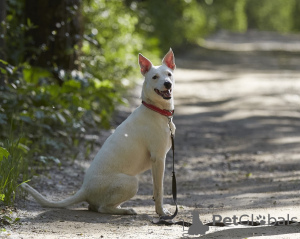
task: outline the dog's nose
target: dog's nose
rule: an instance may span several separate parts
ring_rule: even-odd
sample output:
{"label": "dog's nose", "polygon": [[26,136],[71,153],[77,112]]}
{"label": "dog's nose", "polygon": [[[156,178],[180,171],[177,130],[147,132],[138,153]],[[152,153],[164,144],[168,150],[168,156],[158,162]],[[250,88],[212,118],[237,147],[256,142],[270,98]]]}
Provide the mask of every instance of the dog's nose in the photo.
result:
{"label": "dog's nose", "polygon": [[172,87],[172,83],[168,81],[165,81],[164,85],[166,89],[170,89]]}

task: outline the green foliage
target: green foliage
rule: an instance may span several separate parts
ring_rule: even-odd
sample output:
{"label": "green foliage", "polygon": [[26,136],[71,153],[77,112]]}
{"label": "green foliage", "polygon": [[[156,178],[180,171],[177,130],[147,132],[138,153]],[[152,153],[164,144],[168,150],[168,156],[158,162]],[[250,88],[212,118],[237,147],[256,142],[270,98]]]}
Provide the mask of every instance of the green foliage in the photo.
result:
{"label": "green foliage", "polygon": [[24,61],[26,50],[29,50],[26,48],[26,44],[29,40],[29,38],[25,37],[25,33],[31,29],[36,28],[32,24],[30,20],[24,18],[24,11],[25,1],[7,0],[6,21],[0,23],[5,30],[5,38],[6,42],[5,46],[7,59],[11,64],[16,65]]}
{"label": "green foliage", "polygon": [[257,0],[247,0],[247,6],[249,23],[250,27],[259,29],[260,30],[276,31],[281,32],[289,32],[293,30],[295,23],[295,18],[293,14],[295,8],[298,1],[294,0],[263,0],[265,1]]}
{"label": "green foliage", "polygon": [[[21,127],[24,135],[21,142],[28,147],[33,156],[31,165],[37,162],[46,163],[50,161],[60,163],[62,152],[64,158],[76,158],[80,150],[78,144],[82,141],[89,153],[95,141],[84,139],[84,135],[91,129],[102,127],[108,128],[110,124],[110,117],[116,105],[123,103],[121,95],[133,82],[127,79],[137,72],[137,54],[142,46],[140,36],[134,32],[137,19],[130,9],[126,8],[121,1],[113,1],[93,0],[88,2],[84,2],[82,8],[82,14],[85,24],[84,38],[82,42],[81,55],[79,59],[81,70],[73,70],[69,71],[56,67],[46,69],[32,66],[21,57],[8,58],[16,65],[11,65],[6,61],[0,60],[0,70],[4,85],[0,85],[0,141],[8,138],[10,133],[7,126],[12,121],[12,134],[17,134]],[[28,27],[14,27],[10,34],[6,34],[8,46],[14,46],[18,55],[23,56],[24,42],[18,46],[13,44],[19,40],[11,38],[17,37],[23,41],[28,30],[34,26],[27,20]],[[25,6],[10,0],[8,19],[5,25],[8,29],[25,17],[17,10]],[[34,53],[39,54],[39,46]],[[78,45],[73,51],[79,51]],[[55,62],[49,64],[55,66]],[[57,82],[56,76],[60,79]],[[8,47],[8,51],[13,51]]]}
{"label": "green foliage", "polygon": [[28,167],[26,159],[24,157],[28,152],[28,148],[20,143],[20,140],[15,141],[11,138],[12,139],[6,140],[3,147],[0,146],[0,204],[3,203],[7,205],[13,205],[16,195],[18,191],[19,182],[23,182],[27,180],[28,176]]}
{"label": "green foliage", "polygon": [[183,38],[184,36],[186,42],[193,43],[200,37],[206,34],[207,32],[206,28],[207,20],[203,7],[192,0],[193,1],[188,1],[187,5],[184,9],[182,19],[183,17],[183,21],[180,22],[182,26],[181,27],[183,31]]}
{"label": "green foliage", "polygon": [[109,127],[109,117],[113,110],[116,102],[121,100],[115,92],[112,84],[108,81],[101,81],[77,71],[73,71],[69,74],[63,71],[59,73],[64,74],[64,84],[60,87],[51,80],[51,74],[46,70],[28,65],[24,65],[18,68],[13,68],[13,74],[9,78],[6,85],[2,88],[0,96],[0,102],[4,102],[0,105],[0,139],[8,138],[10,133],[7,126],[12,119],[12,131],[16,132],[20,131],[20,125],[25,136],[21,141],[37,154],[35,158],[39,158],[44,155],[48,158],[52,155],[57,157],[61,154],[62,150],[70,157],[76,157],[79,151],[77,147],[78,141],[84,134],[88,128],[103,127]]}
{"label": "green foliage", "polygon": [[167,51],[171,47],[178,47],[183,44],[188,42],[193,43],[199,37],[206,33],[206,17],[203,8],[194,0],[183,1],[179,0],[168,0],[166,1],[155,0],[151,1],[130,1],[130,8],[134,10],[139,16],[138,29],[137,29],[145,38],[145,46],[155,50],[159,53]]}
{"label": "green foliage", "polygon": [[209,33],[219,29],[226,29],[234,31],[241,32],[247,30],[247,19],[245,11],[246,0],[213,0],[209,1],[206,1],[201,1],[200,5],[201,4],[205,10],[206,15],[208,24],[207,25]]}
{"label": "green foliage", "polygon": [[296,0],[218,0],[198,0],[198,3],[203,7],[207,20],[207,26],[208,32],[213,32],[220,29],[227,29],[233,31],[242,32],[251,29],[255,29],[269,31],[285,32],[300,31],[300,21],[298,16],[300,7],[300,2]]}
{"label": "green foliage", "polygon": [[[89,140],[84,137],[88,131],[101,127],[109,128],[110,124],[110,117],[117,104],[122,104],[123,100],[121,96],[132,83],[129,79],[137,73],[137,54],[143,46],[141,36],[135,30],[138,19],[135,13],[120,1],[91,0],[82,4],[82,15],[85,25],[85,30],[82,41],[82,46],[75,46],[73,51],[82,51],[79,60],[80,70],[68,70],[57,67],[55,61],[48,64],[54,67],[45,68],[37,67],[30,64],[30,59],[36,57],[42,53],[40,46],[29,50],[35,54],[27,61],[24,57],[26,49],[26,41],[31,41],[28,31],[36,27],[27,19],[24,25],[25,17],[20,9],[24,9],[24,4],[12,0],[8,1],[8,11],[7,20],[3,25],[9,33],[5,35],[6,41],[7,62],[0,58],[0,141],[5,142],[5,149],[1,149],[1,155],[5,156],[1,162],[0,176],[1,184],[1,200],[8,205],[13,202],[16,190],[18,176],[24,162],[28,159],[29,168],[52,162],[60,165],[62,158],[76,158],[80,150],[79,143],[85,146],[85,158],[92,151],[94,140]],[[23,137],[17,142],[6,139],[18,136],[22,132]],[[48,49],[47,44],[43,50]],[[19,163],[19,167],[15,166]]]}
{"label": "green foliage", "polygon": [[122,1],[116,0],[109,1],[105,0],[88,0],[83,7],[83,12],[85,27],[85,35],[84,35],[82,51],[84,53],[80,59],[85,70],[91,74],[95,81],[112,86],[120,90],[132,83],[134,83],[128,79],[132,78],[133,73],[137,73],[137,56],[143,47],[141,36],[135,31],[135,26],[138,21],[136,14],[130,9],[125,6]]}

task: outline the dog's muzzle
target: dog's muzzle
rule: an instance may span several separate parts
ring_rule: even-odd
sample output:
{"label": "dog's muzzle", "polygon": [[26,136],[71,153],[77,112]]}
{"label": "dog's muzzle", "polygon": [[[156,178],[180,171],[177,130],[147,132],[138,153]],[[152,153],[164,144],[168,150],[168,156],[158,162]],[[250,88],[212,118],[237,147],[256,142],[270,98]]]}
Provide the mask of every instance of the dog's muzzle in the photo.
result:
{"label": "dog's muzzle", "polygon": [[163,91],[159,91],[158,89],[154,89],[154,91],[164,99],[168,100],[172,98],[171,92],[172,94],[172,89],[170,89]]}

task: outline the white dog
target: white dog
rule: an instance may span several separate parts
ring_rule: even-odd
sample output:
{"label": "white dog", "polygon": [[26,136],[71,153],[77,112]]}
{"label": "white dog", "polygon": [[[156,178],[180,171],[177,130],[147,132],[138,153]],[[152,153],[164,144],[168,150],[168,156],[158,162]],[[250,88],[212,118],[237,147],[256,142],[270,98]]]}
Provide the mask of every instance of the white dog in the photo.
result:
{"label": "white dog", "polygon": [[174,111],[173,92],[174,83],[173,72],[175,68],[175,59],[171,48],[163,59],[161,66],[155,66],[146,58],[141,54],[139,54],[139,63],[142,75],[145,77],[142,90],[142,99],[143,103],[124,121],[106,141],[95,157],[85,175],[83,184],[79,191],[74,195],[64,200],[56,202],[49,201],[26,183],[21,186],[30,193],[42,206],[51,207],[64,207],[84,201],[89,202],[89,209],[95,211],[102,213],[115,214],[137,214],[133,209],[127,209],[119,207],[122,203],[130,199],[137,193],[138,187],[138,181],[136,175],[141,173],[151,168],[153,177],[153,195],[155,202],[155,209],[157,214],[162,215],[170,214],[163,207],[163,181],[164,175],[166,154],[169,150],[171,146],[170,129],[173,134],[175,133],[175,126],[172,121],[172,115]]}

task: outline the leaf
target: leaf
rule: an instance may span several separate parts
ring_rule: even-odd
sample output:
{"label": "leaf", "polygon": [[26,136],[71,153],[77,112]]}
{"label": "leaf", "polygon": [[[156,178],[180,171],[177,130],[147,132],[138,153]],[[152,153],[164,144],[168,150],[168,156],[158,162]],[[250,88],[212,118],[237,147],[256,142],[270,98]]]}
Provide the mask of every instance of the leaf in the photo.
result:
{"label": "leaf", "polygon": [[95,122],[100,123],[101,121],[101,119],[98,115],[94,114],[92,116]]}
{"label": "leaf", "polygon": [[47,157],[43,156],[39,156],[39,158],[38,158],[40,162],[44,163],[45,165],[46,163]]}
{"label": "leaf", "polygon": [[8,65],[4,68],[6,68],[6,71],[12,75],[13,73],[13,69],[15,68],[10,65]]}
{"label": "leaf", "polygon": [[21,143],[18,143],[18,148],[22,150],[24,153],[29,153],[27,152],[31,149],[29,147]]}
{"label": "leaf", "polygon": [[72,116],[71,112],[67,109],[64,109],[63,111],[68,117],[72,117]]}
{"label": "leaf", "polygon": [[61,164],[61,162],[58,158],[51,156],[48,158],[50,159],[54,162],[59,165]]}
{"label": "leaf", "polygon": [[113,88],[113,83],[111,81],[107,80],[101,81],[98,79],[94,79],[95,88],[97,89],[105,87],[103,88]]}
{"label": "leaf", "polygon": [[33,122],[31,118],[27,116],[20,116],[20,119],[24,122],[32,124]]}
{"label": "leaf", "polygon": [[8,65],[8,62],[4,61],[5,60],[0,59],[0,63],[5,64],[3,65]]}
{"label": "leaf", "polygon": [[26,82],[34,83],[36,84],[38,83],[40,78],[48,78],[52,76],[50,72],[42,68],[36,67],[30,67],[30,66],[23,69],[23,75]]}
{"label": "leaf", "polygon": [[28,182],[32,180],[29,179],[23,182],[16,186],[18,187],[23,184]]}
{"label": "leaf", "polygon": [[31,22],[30,18],[27,18],[27,26],[29,27],[33,27],[35,25]]}
{"label": "leaf", "polygon": [[41,124],[38,126],[42,126],[41,127],[50,131],[53,129],[48,125],[46,124]]}
{"label": "leaf", "polygon": [[0,71],[2,74],[6,74],[6,70],[0,66]]}
{"label": "leaf", "polygon": [[64,89],[68,89],[70,87],[74,88],[79,89],[81,88],[81,84],[80,82],[73,79],[72,80],[66,81],[63,86]]}
{"label": "leaf", "polygon": [[64,131],[58,130],[57,131],[58,134],[63,136],[66,137],[68,136],[68,133]]}
{"label": "leaf", "polygon": [[2,161],[4,157],[7,158],[9,157],[7,156],[11,155],[9,153],[5,148],[1,147],[0,148],[0,161]]}
{"label": "leaf", "polygon": [[5,215],[4,214],[3,219],[9,220],[7,221],[11,221],[13,220],[9,217]]}
{"label": "leaf", "polygon": [[57,112],[56,115],[59,120],[64,124],[66,123],[66,120],[64,116],[59,112]]}
{"label": "leaf", "polygon": [[45,117],[45,115],[43,111],[38,110],[38,111],[35,112],[35,116],[37,119],[41,119]]}
{"label": "leaf", "polygon": [[2,113],[0,113],[0,124],[7,124],[7,115]]}
{"label": "leaf", "polygon": [[5,194],[0,194],[0,201],[4,201],[5,197]]}

